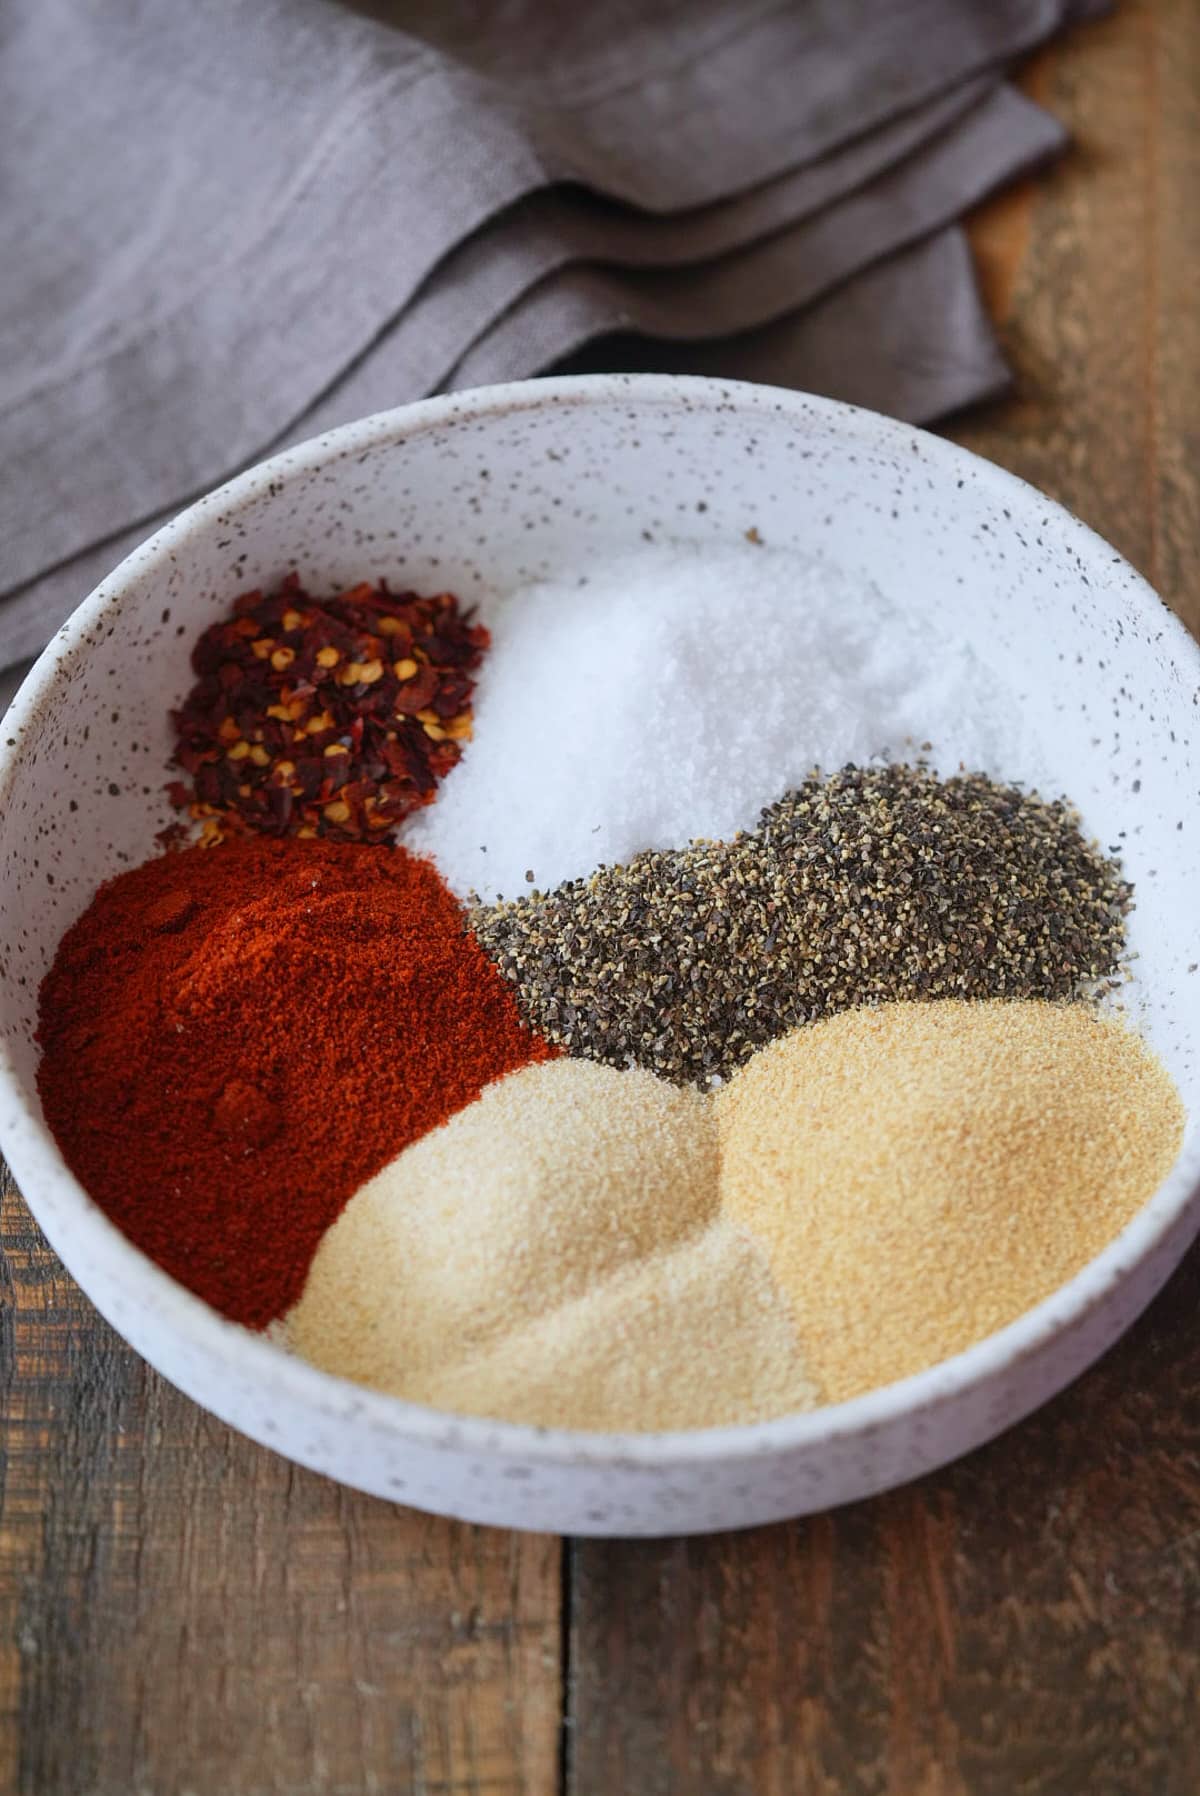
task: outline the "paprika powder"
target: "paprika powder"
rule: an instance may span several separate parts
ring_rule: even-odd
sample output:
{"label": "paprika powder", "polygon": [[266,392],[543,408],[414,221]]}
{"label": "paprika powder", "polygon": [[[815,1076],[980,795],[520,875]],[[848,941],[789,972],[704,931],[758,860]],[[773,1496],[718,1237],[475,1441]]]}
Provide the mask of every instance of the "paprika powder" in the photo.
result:
{"label": "paprika powder", "polygon": [[66,935],[41,989],[39,1087],[47,1120],[71,1168],[89,1193],[132,1241],[185,1286],[233,1320],[261,1329],[297,1300],[321,1236],[357,1189],[407,1145],[474,1100],[492,1079],[554,1052],[525,1026],[509,987],[465,928],[462,911],[432,864],[402,851],[344,842],[247,837],[166,854],[107,882]]}

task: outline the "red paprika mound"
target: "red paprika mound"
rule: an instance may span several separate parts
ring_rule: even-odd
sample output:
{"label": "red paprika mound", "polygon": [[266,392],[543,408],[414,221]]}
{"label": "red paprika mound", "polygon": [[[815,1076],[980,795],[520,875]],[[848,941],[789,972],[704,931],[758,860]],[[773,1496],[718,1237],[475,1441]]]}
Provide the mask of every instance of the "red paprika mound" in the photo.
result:
{"label": "red paprika mound", "polygon": [[460,907],[430,863],[396,850],[347,843],[246,838],[167,854],[108,882],[64,938],[41,990],[39,1087],[47,1120],[75,1176],[122,1230],[165,1270],[228,1317],[260,1329],[297,1300],[321,1236],[357,1189],[407,1145],[472,1101],[495,1078],[552,1052],[521,1020],[512,991],[466,930]]}

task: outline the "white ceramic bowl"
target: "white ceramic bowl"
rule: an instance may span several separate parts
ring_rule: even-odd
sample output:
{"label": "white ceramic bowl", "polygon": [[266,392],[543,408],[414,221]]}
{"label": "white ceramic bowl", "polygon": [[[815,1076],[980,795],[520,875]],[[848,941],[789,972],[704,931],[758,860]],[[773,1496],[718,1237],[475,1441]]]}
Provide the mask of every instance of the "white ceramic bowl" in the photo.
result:
{"label": "white ceramic bowl", "polygon": [[315,590],[374,574],[464,595],[578,569],[650,537],[726,543],[754,527],[769,543],[821,553],[931,616],[951,612],[1018,691],[1062,781],[1104,843],[1119,843],[1139,896],[1132,936],[1141,954],[1142,1026],[1200,1118],[1200,951],[1195,920],[1200,880],[1200,651],[1141,579],[1109,546],[1031,488],[941,440],[852,408],[781,391],[698,380],[606,377],[525,384],[427,402],[353,424],[267,462],[194,506],[124,562],[86,601],[38,662],[5,721],[0,791],[0,1141],[32,1210],[67,1267],[111,1323],[169,1380],[257,1441],[355,1486],[436,1511],[499,1524],[579,1533],[660,1534],[750,1525],[855,1499],[920,1474],[994,1435],[1059,1390],[1122,1333],[1177,1263],[1200,1221],[1200,1130],[1194,1125],[1175,1171],[1118,1239],[1068,1285],[1008,1328],[936,1368],[842,1405],[764,1424],[685,1434],[615,1436],[547,1431],[439,1414],[325,1375],[219,1317],[149,1262],[106,1220],[67,1170],[41,1119],[33,1036],[38,986],[61,934],[105,877],[148,856],[164,820],[169,707],[186,689],[191,643],[239,591],[298,567]]}

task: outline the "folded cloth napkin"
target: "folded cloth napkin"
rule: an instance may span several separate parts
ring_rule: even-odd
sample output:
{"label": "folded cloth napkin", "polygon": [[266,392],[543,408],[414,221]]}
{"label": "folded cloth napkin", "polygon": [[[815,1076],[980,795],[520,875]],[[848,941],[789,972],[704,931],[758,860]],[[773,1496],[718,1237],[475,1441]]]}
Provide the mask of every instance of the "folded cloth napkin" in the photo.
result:
{"label": "folded cloth napkin", "polygon": [[[863,164],[863,144],[795,172],[740,201],[704,211],[696,228],[715,258],[708,261],[686,253],[692,215],[664,221],[629,212],[621,216],[622,265],[633,268],[671,268],[670,274],[627,277],[585,249],[595,208],[549,191],[521,210],[536,215],[528,233],[516,219],[506,234],[498,222],[445,261],[405,313],[323,397],[289,428],[277,446],[281,448],[381,407],[445,387],[458,388],[529,376],[594,337],[632,326],[659,338],[692,340],[743,331],[809,303],[864,266],[947,222],[1006,180],[1033,168],[1065,147],[1065,132],[1050,116],[1011,89],[990,82],[972,86],[967,104],[950,116],[939,106],[935,129],[902,162],[863,185],[845,186],[848,163]],[[427,348],[442,343],[437,327],[462,292],[493,278],[498,264],[511,272],[524,267],[525,289],[449,366]],[[751,211],[763,218],[786,186],[797,222],[763,237],[756,232],[741,254],[716,254],[729,240],[729,221]],[[499,238],[492,255],[479,254],[480,236]],[[540,264],[566,272],[538,282]],[[612,220],[604,219],[607,240],[613,242]],[[912,416],[897,402],[895,415]]]}
{"label": "folded cloth napkin", "polygon": [[[1056,147],[1045,118],[995,86],[995,71],[1080,11],[1078,0],[853,0],[804,6],[769,0],[595,0],[587,9],[516,0],[491,13],[463,0],[401,25],[319,0],[209,0],[205,8],[145,8],[135,0],[9,0],[0,46],[0,163],[7,175],[9,240],[0,310],[0,542],[0,665],[36,648],[123,547],[197,491],[326,420],[399,402],[491,366],[529,374],[598,332],[625,327],[702,338],[762,327],[953,215],[987,187]],[[753,353],[767,378],[771,342],[779,343],[778,379],[803,362],[799,319],[758,329]],[[961,254],[940,251],[959,287],[925,297],[927,345],[943,313],[976,309]],[[899,275],[861,290],[893,298],[927,262],[902,256]],[[692,263],[697,275],[610,272],[678,269]]]}
{"label": "folded cloth napkin", "polygon": [[915,422],[926,422],[1005,391],[1011,377],[978,294],[969,245],[962,227],[951,226],[866,269],[817,302],[756,331],[693,343],[666,343],[642,337],[610,338],[563,360],[553,372],[594,373],[619,365],[624,370],[695,374],[780,385],[825,395]]}
{"label": "folded cloth napkin", "polygon": [[[820,301],[761,330],[705,342],[677,345],[638,339],[597,345],[597,354],[577,353],[562,371],[595,372],[613,368],[703,374],[789,386],[834,397],[921,423],[1003,391],[1010,377],[978,295],[965,233],[953,226],[875,264]],[[175,513],[168,511],[94,547],[51,572],[12,599],[0,619],[27,658],[106,573]],[[14,678],[0,677],[0,713],[29,665],[23,659]],[[297,425],[292,435],[300,442],[324,426]]]}
{"label": "folded cloth napkin", "polygon": [[627,328],[656,339],[691,341],[759,327],[815,299],[864,266],[952,221],[1005,181],[1040,164],[1065,146],[1065,134],[1055,121],[1012,89],[1001,87],[990,93],[936,140],[865,188],[735,255],[698,267],[638,276],[593,266],[568,269],[543,281],[475,342],[451,373],[448,385],[463,388],[520,377],[551,355],[556,359],[606,331]]}

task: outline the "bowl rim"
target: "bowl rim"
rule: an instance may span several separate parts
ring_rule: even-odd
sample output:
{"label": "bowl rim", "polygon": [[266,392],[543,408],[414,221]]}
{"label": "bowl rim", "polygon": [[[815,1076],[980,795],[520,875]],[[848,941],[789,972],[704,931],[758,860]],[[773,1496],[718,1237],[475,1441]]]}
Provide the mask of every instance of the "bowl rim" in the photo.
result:
{"label": "bowl rim", "polygon": [[[161,1322],[200,1354],[332,1421],[355,1419],[395,1439],[486,1457],[558,1466],[596,1464],[659,1469],[744,1461],[868,1437],[952,1401],[1034,1355],[1053,1338],[1079,1325],[1113,1286],[1146,1260],[1200,1199],[1200,1139],[1194,1129],[1166,1180],[1109,1245],[1055,1292],[1009,1324],[943,1362],[845,1401],[762,1421],[693,1430],[623,1433],[548,1428],[434,1409],[320,1370],[271,1339],[224,1318],[168,1275],[121,1233],[76,1180],[18,1078],[6,1039],[0,1039],[0,1144],[21,1181],[53,1185],[64,1225],[124,1283],[123,1299]],[[1037,505],[1040,525],[1071,544],[1081,567],[1099,559],[1122,570],[1133,609],[1153,618],[1174,659],[1190,670],[1200,692],[1200,646],[1145,579],[1114,548],[1060,504],[1014,474],[931,432],[843,402],[784,388],[704,377],[641,374],[573,376],[509,383],[421,400],[347,423],[261,461],[188,506],[129,555],[85,598],[38,658],[11,704],[0,749],[0,812],[20,777],[22,740],[65,665],[86,653],[88,635],[129,584],[222,516],[254,499],[269,486],[436,428],[519,412],[622,402],[657,409],[791,413],[801,426],[817,425],[864,448],[900,449],[920,455],[932,473],[993,490],[1014,509]],[[28,1205],[38,1219],[37,1195]]]}

